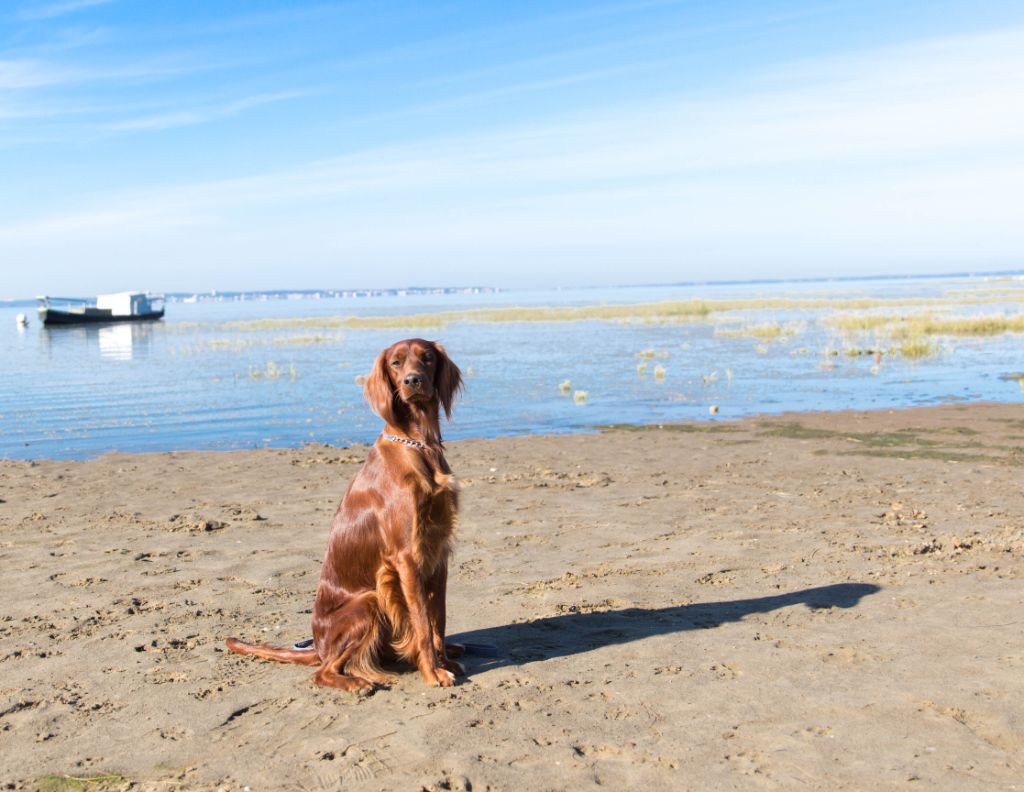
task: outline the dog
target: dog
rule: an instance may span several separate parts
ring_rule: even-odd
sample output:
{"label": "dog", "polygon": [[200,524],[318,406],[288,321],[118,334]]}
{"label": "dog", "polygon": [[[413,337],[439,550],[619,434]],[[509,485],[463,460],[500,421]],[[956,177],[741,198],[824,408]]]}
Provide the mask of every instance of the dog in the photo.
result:
{"label": "dog", "polygon": [[440,344],[416,338],[397,342],[380,353],[365,384],[365,399],[386,424],[335,512],[314,603],[312,620],[313,646],[307,650],[249,644],[228,637],[225,645],[233,652],[284,662],[318,667],[312,679],[318,685],[356,692],[395,681],[381,669],[381,662],[398,658],[413,663],[429,686],[451,686],[464,670],[453,658],[460,656],[464,647],[445,643],[447,572],[453,542],[458,501],[457,485],[445,457],[440,428],[440,411],[450,420],[453,401],[462,388],[462,374]]}

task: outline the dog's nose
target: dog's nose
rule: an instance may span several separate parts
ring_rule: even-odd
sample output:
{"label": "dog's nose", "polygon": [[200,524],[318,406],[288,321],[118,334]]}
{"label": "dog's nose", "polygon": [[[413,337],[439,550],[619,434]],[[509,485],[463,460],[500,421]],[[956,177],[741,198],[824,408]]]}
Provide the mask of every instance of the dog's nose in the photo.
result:
{"label": "dog's nose", "polygon": [[411,387],[419,387],[422,383],[422,377],[417,374],[410,374],[404,378],[404,384]]}

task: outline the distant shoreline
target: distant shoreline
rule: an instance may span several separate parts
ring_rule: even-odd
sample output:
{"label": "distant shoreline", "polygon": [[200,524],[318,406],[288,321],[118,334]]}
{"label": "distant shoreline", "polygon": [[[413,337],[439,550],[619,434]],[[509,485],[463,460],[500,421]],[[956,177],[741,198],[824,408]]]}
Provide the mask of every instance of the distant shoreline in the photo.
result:
{"label": "distant shoreline", "polygon": [[[496,286],[447,286],[376,288],[346,288],[246,290],[177,291],[164,293],[169,303],[195,299],[204,300],[334,299],[469,294],[491,294],[515,291],[578,289],[582,290],[698,287],[703,286],[730,286],[823,283],[850,283],[880,281],[932,280],[966,278],[1005,278],[1024,279],[1024,269],[1007,270],[963,271],[940,273],[873,275],[816,276],[784,278],[720,279],[603,285],[563,286],[547,286],[512,288]],[[21,307],[36,305],[34,298],[0,298],[0,307]]]}
{"label": "distant shoreline", "polygon": [[[484,294],[500,293],[505,290],[499,288],[479,286],[462,286],[458,287],[416,287],[385,289],[293,289],[228,291],[214,290],[203,292],[164,292],[167,302],[182,302],[248,300],[255,301],[301,299],[350,299],[374,297],[393,297],[437,295]],[[35,306],[38,298],[0,299],[0,307],[20,307]],[[85,297],[76,297],[68,299],[90,299],[96,295]]]}

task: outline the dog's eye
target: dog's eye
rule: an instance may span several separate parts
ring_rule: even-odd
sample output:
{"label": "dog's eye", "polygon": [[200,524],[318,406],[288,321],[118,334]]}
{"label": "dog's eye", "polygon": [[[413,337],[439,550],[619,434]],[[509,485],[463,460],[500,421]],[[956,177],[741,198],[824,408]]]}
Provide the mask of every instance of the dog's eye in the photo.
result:
{"label": "dog's eye", "polygon": [[396,359],[392,361],[391,365],[396,368],[400,366],[402,362]]}

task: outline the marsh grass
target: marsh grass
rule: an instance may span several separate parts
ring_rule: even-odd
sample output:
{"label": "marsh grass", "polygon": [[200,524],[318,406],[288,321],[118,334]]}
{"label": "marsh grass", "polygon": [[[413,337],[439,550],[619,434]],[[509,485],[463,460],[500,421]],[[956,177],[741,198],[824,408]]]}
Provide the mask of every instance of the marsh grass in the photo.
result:
{"label": "marsh grass", "polygon": [[344,343],[346,337],[342,334],[333,334],[329,335],[319,334],[305,334],[303,335],[297,335],[283,336],[270,339],[269,343],[279,346],[292,346],[294,345],[303,346],[333,344],[339,344]]}
{"label": "marsh grass", "polygon": [[793,322],[782,324],[778,322],[768,322],[759,324],[745,326],[737,328],[717,328],[714,333],[716,337],[739,338],[746,337],[764,340],[780,340],[792,337],[806,328],[802,323]]}
{"label": "marsh grass", "polygon": [[937,356],[941,350],[940,346],[922,337],[906,338],[898,343],[891,343],[885,348],[879,347],[861,347],[847,343],[843,344],[841,350],[827,346],[823,353],[825,358],[834,357],[841,355],[852,360],[865,357],[873,358],[875,364],[872,369],[872,374],[877,374],[879,367],[885,356],[892,358],[899,356],[912,360]]}
{"label": "marsh grass", "polygon": [[948,336],[977,337],[994,336],[1009,333],[1024,333],[1024,314],[1012,316],[994,315],[967,317],[937,317],[931,314],[910,315],[872,314],[863,316],[835,316],[826,318],[823,322],[837,329],[848,332],[877,331],[896,339],[929,336]]}
{"label": "marsh grass", "polygon": [[914,445],[938,446],[938,442],[921,438],[919,434],[908,430],[902,430],[894,432],[861,433],[837,432],[832,430],[808,427],[798,422],[771,422],[765,424],[766,429],[760,433],[764,436],[804,440],[840,438],[870,446],[883,447]]}
{"label": "marsh grass", "polygon": [[202,355],[212,352],[239,352],[258,346],[307,346],[337,344],[342,344],[345,340],[344,334],[315,334],[287,335],[272,337],[255,337],[251,336],[214,338],[200,340],[193,344],[180,348],[175,352],[185,355]]}
{"label": "marsh grass", "polygon": [[567,322],[592,320],[611,321],[650,321],[660,323],[704,318],[713,310],[704,299],[640,304],[573,306],[489,308],[421,314],[381,316],[341,316],[281,318],[225,322],[223,326],[228,329],[255,331],[302,327],[315,328],[372,329],[441,329],[455,322],[485,323],[544,322]]}
{"label": "marsh grass", "polygon": [[906,336],[914,335],[981,336],[993,336],[1008,333],[1024,333],[1024,314],[1009,317],[1001,315],[966,317],[937,318],[931,316],[911,317],[900,323],[896,328],[896,333]]}
{"label": "marsh grass", "polygon": [[[759,298],[755,299],[705,299],[673,300],[649,303],[534,307],[516,306],[402,315],[301,317],[232,321],[219,325],[227,329],[239,331],[260,331],[295,328],[370,329],[397,329],[414,330],[441,329],[455,322],[480,323],[609,321],[633,323],[668,324],[703,320],[715,313],[727,312],[824,310],[837,311],[860,311],[920,307],[935,308],[944,304],[978,303],[979,299],[933,298],[888,299],[878,298]],[[174,325],[175,330],[188,330],[187,322]]]}
{"label": "marsh grass", "polygon": [[993,315],[969,317],[938,317],[928,314],[906,316],[886,315],[873,315],[869,317],[834,317],[824,320],[827,324],[853,332],[870,331],[875,337],[875,347],[861,347],[847,342],[845,354],[854,357],[864,354],[882,354],[899,355],[908,359],[919,359],[938,355],[943,349],[934,339],[938,338],[963,337],[985,338],[1011,333],[1024,333],[1024,315],[1014,316]]}
{"label": "marsh grass", "polygon": [[947,296],[959,299],[980,297],[1005,299],[1009,301],[1024,300],[1024,279],[1018,276],[1008,276],[1010,277],[994,278],[988,281],[986,285],[982,285],[959,289],[949,289],[944,292]]}
{"label": "marsh grass", "polygon": [[292,382],[296,382],[300,377],[299,371],[293,362],[289,364],[287,369],[281,367],[274,361],[269,361],[264,368],[255,367],[250,367],[248,375],[250,379],[255,381],[264,380],[272,381],[279,380],[286,377]]}
{"label": "marsh grass", "polygon": [[824,323],[838,330],[845,332],[870,332],[890,325],[904,318],[891,315],[875,314],[865,315],[840,315],[824,318]]}
{"label": "marsh grass", "polygon": [[618,431],[635,433],[660,431],[684,433],[722,433],[735,432],[739,427],[733,424],[714,422],[691,422],[689,423],[650,424],[612,424],[600,425],[595,428],[601,431]]}
{"label": "marsh grass", "polygon": [[932,357],[938,354],[939,350],[938,346],[924,338],[918,337],[910,337],[905,339],[897,346],[890,349],[890,353],[897,353],[906,358],[913,359]]}
{"label": "marsh grass", "polygon": [[240,351],[246,348],[251,347],[260,342],[260,339],[248,338],[217,338],[201,341],[196,344],[197,352],[201,353],[207,350],[214,351]]}
{"label": "marsh grass", "polygon": [[[167,325],[167,332],[193,332],[198,328],[215,326],[235,331],[261,331],[302,328],[362,330],[366,329],[439,330],[455,322],[470,323],[559,322],[600,321],[647,324],[688,323],[705,320],[714,313],[772,311],[841,311],[902,310],[909,307],[939,309],[946,306],[1008,302],[1007,295],[1024,301],[1024,287],[1018,292],[1012,290],[1005,293],[952,295],[936,298],[843,298],[821,297],[806,298],[692,299],[629,304],[602,304],[579,306],[515,306],[429,313],[364,316],[335,316],[272,318],[211,323],[179,322]],[[321,343],[314,335],[308,343]]]}
{"label": "marsh grass", "polygon": [[264,331],[300,328],[337,329],[439,329],[448,325],[450,313],[394,316],[371,316],[365,317],[347,316],[299,317],[272,318],[252,320],[241,320],[226,322],[221,325],[225,329],[233,331]]}
{"label": "marsh grass", "polygon": [[826,455],[832,453],[844,456],[862,456],[907,459],[925,459],[950,462],[979,462],[1019,464],[1015,461],[990,455],[966,453],[936,449],[890,449],[866,448],[833,452],[823,449],[815,450],[814,455]]}
{"label": "marsh grass", "polygon": [[41,792],[111,792],[130,789],[133,784],[131,780],[119,774],[99,774],[88,776],[76,776],[56,774],[49,774],[36,778],[36,788]]}
{"label": "marsh grass", "polygon": [[[766,423],[761,433],[763,436],[805,440],[841,440],[854,445],[840,450],[818,449],[813,452],[819,455],[852,455],[906,459],[924,459],[952,462],[986,462],[1019,466],[1024,465],[1024,455],[1018,447],[984,446],[970,440],[977,432],[967,427],[945,427],[929,430],[906,429],[889,432],[867,432],[849,433],[808,427],[798,422]],[[956,443],[956,438],[968,441],[967,446]],[[928,431],[929,437],[922,436],[922,431]]]}

